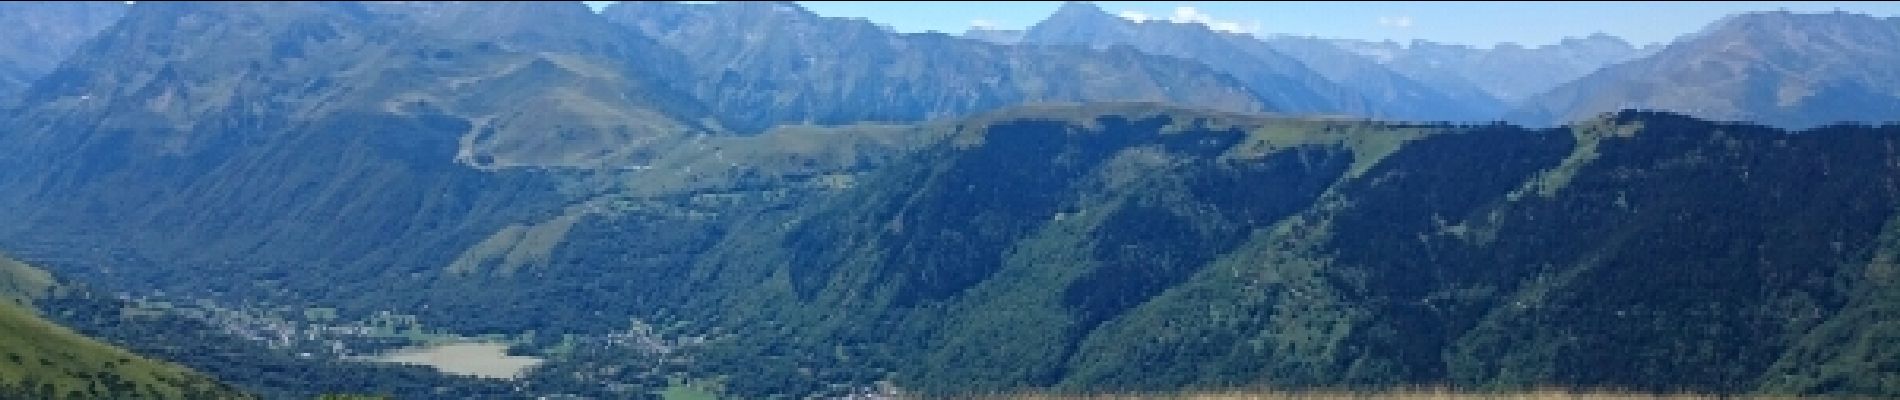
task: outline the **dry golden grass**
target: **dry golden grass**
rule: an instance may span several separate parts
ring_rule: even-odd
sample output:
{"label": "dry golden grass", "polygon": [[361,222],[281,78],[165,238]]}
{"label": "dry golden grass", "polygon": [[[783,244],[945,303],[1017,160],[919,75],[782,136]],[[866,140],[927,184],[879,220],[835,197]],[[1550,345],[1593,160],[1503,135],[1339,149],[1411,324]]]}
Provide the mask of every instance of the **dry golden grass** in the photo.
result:
{"label": "dry golden grass", "polygon": [[1649,393],[1609,390],[1538,389],[1525,391],[1491,392],[1458,391],[1444,388],[1405,388],[1378,391],[1322,390],[1260,390],[1246,389],[1218,390],[1182,393],[1096,393],[1092,394],[1028,393],[959,396],[951,398],[973,400],[1138,400],[1158,399],[1173,400],[1363,400],[1377,399],[1420,400],[1478,399],[1495,400],[1635,400],[1663,399],[1674,400],[1727,399],[1761,399],[1794,398],[1784,396],[1726,395],[1691,393]]}

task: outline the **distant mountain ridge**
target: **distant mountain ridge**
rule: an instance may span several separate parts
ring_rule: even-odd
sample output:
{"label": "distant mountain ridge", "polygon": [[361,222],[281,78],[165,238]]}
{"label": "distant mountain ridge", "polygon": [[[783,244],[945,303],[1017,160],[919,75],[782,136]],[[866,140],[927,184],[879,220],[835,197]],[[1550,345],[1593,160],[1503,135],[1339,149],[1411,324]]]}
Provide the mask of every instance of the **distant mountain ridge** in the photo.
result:
{"label": "distant mountain ridge", "polygon": [[1383,119],[1427,121],[1494,121],[1509,108],[1506,102],[1479,88],[1454,82],[1435,82],[1422,78],[1408,75],[1390,65],[1383,65],[1367,57],[1346,50],[1327,40],[1287,36],[1259,39],[1279,52],[1297,59],[1329,79],[1353,87],[1380,110],[1371,115],[1384,115]]}
{"label": "distant mountain ridge", "polygon": [[1067,2],[1046,19],[1027,29],[1019,44],[1062,45],[1083,45],[1095,48],[1131,47],[1145,52],[1197,61],[1237,78],[1281,110],[1289,113],[1351,115],[1390,119],[1431,120],[1478,120],[1493,117],[1501,106],[1484,97],[1454,99],[1390,71],[1328,47],[1276,46],[1245,34],[1217,32],[1202,24],[1159,21],[1134,22],[1108,13],[1091,2]]}
{"label": "distant mountain ridge", "polygon": [[1656,52],[1652,56],[1605,68],[1526,101],[1510,118],[1526,123],[1551,124],[1620,109],[1646,109],[1669,110],[1716,120],[1753,121],[1788,127],[1808,127],[1842,121],[1885,122],[1900,120],[1900,49],[1900,19],[1840,12],[1822,13],[1758,12],[1729,17]]}
{"label": "distant mountain ridge", "polygon": [[1195,63],[1148,55],[1129,50],[1098,50],[1002,46],[940,34],[901,34],[864,20],[820,17],[790,2],[726,2],[711,4],[688,4],[657,2],[621,2],[602,10],[602,15],[652,38],[685,55],[694,76],[683,83],[739,131],[756,132],[777,124],[836,124],[852,122],[909,122],[960,116],[1014,104],[1042,102],[1160,101],[1237,111],[1274,111],[1280,106],[1261,99],[1237,81]]}
{"label": "distant mountain ridge", "polygon": [[1340,39],[1323,39],[1341,48],[1372,59],[1400,73],[1444,90],[1456,91],[1468,87],[1476,87],[1506,103],[1514,103],[1544,92],[1607,66],[1653,53],[1660,45],[1638,48],[1615,36],[1599,33],[1579,38],[1566,38],[1555,44],[1530,47],[1509,43],[1502,43],[1486,49],[1416,40],[1405,46],[1391,41],[1380,42]]}

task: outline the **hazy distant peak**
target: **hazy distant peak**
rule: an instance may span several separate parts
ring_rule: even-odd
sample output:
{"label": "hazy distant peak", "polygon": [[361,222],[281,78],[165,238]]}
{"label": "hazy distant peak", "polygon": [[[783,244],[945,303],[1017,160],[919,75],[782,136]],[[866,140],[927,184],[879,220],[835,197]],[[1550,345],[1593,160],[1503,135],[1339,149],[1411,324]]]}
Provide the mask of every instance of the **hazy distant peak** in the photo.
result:
{"label": "hazy distant peak", "polygon": [[1793,12],[1783,10],[1776,11],[1761,11],[1740,13],[1727,16],[1710,25],[1700,33],[1731,30],[1785,28],[1796,26],[1808,26],[1819,27],[1831,24],[1868,24],[1891,23],[1893,19],[1875,17],[1868,14],[1840,11],[1819,13]]}
{"label": "hazy distant peak", "polygon": [[1771,11],[1734,14],[1680,39],[1650,56],[1596,72],[1537,97],[1518,115],[1521,120],[1547,123],[1579,119],[1593,113],[1628,108],[1671,110],[1703,118],[1725,120],[1750,120],[1783,127],[1810,127],[1840,121],[1892,121],[1894,109],[1900,109],[1900,79],[1892,66],[1900,64],[1900,23],[1853,12],[1803,13]]}
{"label": "hazy distant peak", "polygon": [[1091,2],[1081,1],[1068,1],[1063,4],[1052,14],[1052,18],[1059,16],[1078,17],[1108,17],[1113,18],[1114,16],[1108,13],[1097,5]]}
{"label": "hazy distant peak", "polygon": [[1601,46],[1627,48],[1634,48],[1631,44],[1622,38],[1617,36],[1611,35],[1601,32],[1597,32],[1583,37],[1566,37],[1560,40],[1556,46],[1589,46],[1594,47]]}
{"label": "hazy distant peak", "polygon": [[1036,25],[1043,25],[1047,24],[1073,26],[1112,26],[1126,24],[1130,22],[1107,12],[1095,4],[1088,2],[1066,2],[1048,17]]}

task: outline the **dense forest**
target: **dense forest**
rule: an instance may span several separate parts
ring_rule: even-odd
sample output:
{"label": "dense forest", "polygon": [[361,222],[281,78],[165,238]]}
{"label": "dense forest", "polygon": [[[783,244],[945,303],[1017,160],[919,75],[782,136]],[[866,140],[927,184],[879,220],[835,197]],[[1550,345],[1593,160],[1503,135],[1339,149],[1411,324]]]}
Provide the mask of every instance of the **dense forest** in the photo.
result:
{"label": "dense forest", "polygon": [[[1626,112],[1560,129],[1250,119],[1180,113],[1071,112],[967,126],[943,144],[895,163],[850,190],[735,225],[708,254],[664,283],[633,291],[659,297],[654,304],[685,304],[671,313],[724,324],[731,334],[708,350],[709,374],[739,376],[724,388],[744,397],[824,391],[823,381],[867,385],[884,378],[925,393],[982,392],[1029,386],[1090,390],[1152,390],[1259,385],[1294,387],[1445,385],[1476,390],[1518,390],[1551,385],[1669,392],[1851,394],[1892,393],[1889,378],[1856,357],[1885,355],[1879,332],[1842,331],[1893,306],[1887,274],[1895,254],[1896,128],[1842,125],[1795,133],[1757,126],[1714,123],[1663,113]],[[570,242],[562,254],[597,254],[583,242]]]}

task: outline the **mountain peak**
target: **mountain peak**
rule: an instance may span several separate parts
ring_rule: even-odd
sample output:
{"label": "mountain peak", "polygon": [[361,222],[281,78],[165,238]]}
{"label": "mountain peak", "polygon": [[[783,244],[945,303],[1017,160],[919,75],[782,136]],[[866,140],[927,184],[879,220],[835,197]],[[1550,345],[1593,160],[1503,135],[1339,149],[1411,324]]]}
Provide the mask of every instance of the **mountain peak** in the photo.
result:
{"label": "mountain peak", "polygon": [[1117,24],[1123,22],[1124,20],[1107,12],[1092,2],[1071,1],[1065,3],[1046,19],[1037,25],[1048,24],[1052,22],[1064,25],[1100,26],[1106,24]]}
{"label": "mountain peak", "polygon": [[1596,32],[1583,37],[1566,37],[1560,40],[1559,45],[1573,45],[1596,44],[1619,46],[1626,47],[1630,46],[1626,40],[1620,37],[1601,32]]}
{"label": "mountain peak", "polygon": [[1848,26],[1866,24],[1876,24],[1891,20],[1876,17],[1866,14],[1841,11],[1808,13],[1779,10],[1775,11],[1758,11],[1733,14],[1709,25],[1708,31],[1816,27],[1824,27],[1840,25]]}
{"label": "mountain peak", "polygon": [[1047,18],[1030,27],[1023,41],[1054,43],[1068,43],[1127,42],[1135,26],[1132,22],[1110,14],[1093,3],[1085,2],[1066,2]]}
{"label": "mountain peak", "polygon": [[1061,5],[1052,16],[1084,16],[1092,17],[1097,16],[1112,16],[1097,5],[1091,2],[1081,1],[1068,1]]}

